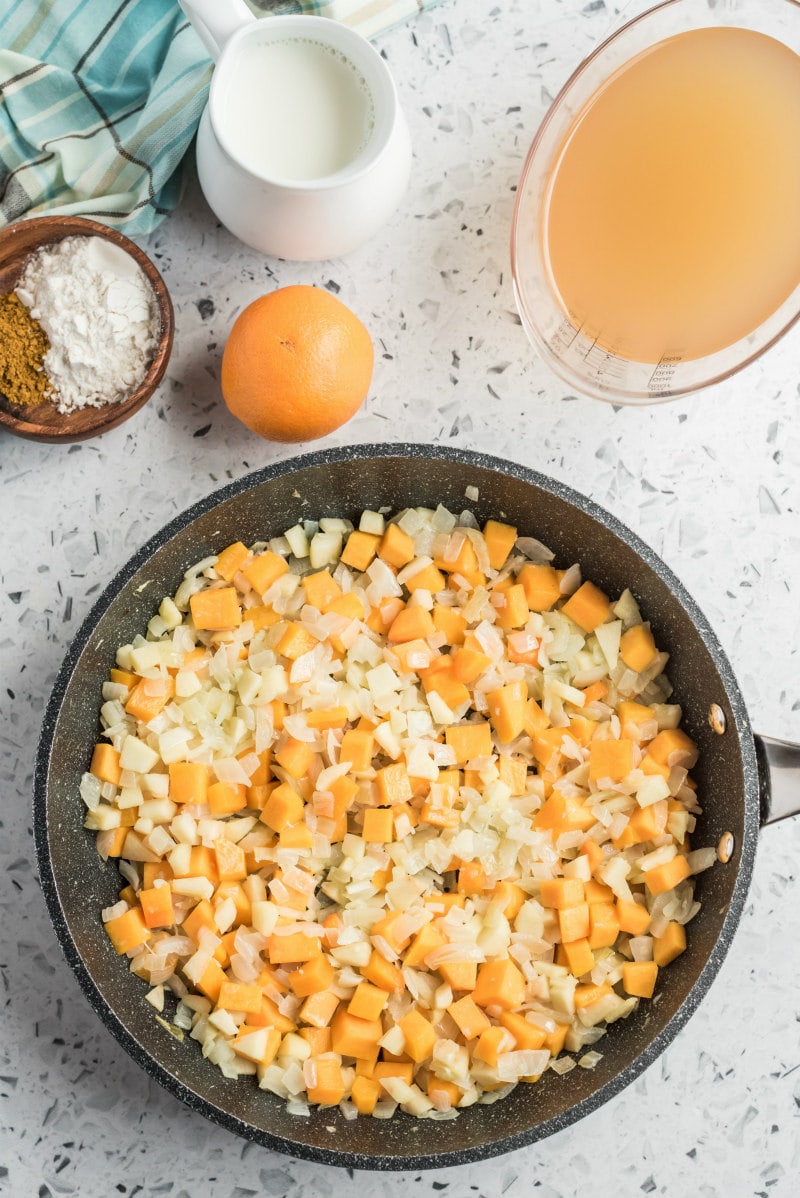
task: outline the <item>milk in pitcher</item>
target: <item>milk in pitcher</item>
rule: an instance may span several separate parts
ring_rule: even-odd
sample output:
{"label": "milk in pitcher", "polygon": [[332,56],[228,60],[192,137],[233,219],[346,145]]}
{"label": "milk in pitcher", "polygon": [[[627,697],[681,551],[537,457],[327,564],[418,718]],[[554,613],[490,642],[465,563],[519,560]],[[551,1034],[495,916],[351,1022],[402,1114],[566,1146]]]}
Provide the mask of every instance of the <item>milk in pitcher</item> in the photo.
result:
{"label": "milk in pitcher", "polygon": [[374,103],[366,81],[351,61],[337,49],[307,36],[276,40],[252,38],[240,47],[235,66],[227,78],[220,112],[227,148],[245,168],[265,178],[305,183],[337,174],[355,161],[368,144],[375,125]]}

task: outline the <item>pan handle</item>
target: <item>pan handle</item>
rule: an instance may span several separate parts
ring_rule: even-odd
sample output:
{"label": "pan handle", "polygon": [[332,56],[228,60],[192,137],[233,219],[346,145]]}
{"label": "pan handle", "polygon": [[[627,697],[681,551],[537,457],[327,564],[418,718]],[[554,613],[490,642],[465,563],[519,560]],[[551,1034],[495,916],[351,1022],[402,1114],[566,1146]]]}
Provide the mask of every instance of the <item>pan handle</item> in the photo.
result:
{"label": "pan handle", "polygon": [[761,799],[761,825],[767,825],[800,813],[800,745],[755,733],[754,738],[758,762]]}

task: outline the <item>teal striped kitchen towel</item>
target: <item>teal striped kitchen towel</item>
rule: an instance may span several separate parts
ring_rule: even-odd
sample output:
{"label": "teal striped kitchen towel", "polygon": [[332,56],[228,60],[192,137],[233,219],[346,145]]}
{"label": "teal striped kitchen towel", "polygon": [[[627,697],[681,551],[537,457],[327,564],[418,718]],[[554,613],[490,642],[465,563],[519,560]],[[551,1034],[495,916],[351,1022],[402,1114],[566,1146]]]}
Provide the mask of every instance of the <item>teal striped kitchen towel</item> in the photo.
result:
{"label": "teal striped kitchen towel", "polygon": [[[178,204],[182,188],[182,162],[195,132],[206,100],[211,71],[208,55],[175,0],[11,0],[11,4],[0,2],[0,226],[29,216],[58,213],[86,215],[133,234],[147,234]],[[354,24],[368,37],[436,2],[432,0],[248,0],[257,15],[293,11],[322,14]]]}

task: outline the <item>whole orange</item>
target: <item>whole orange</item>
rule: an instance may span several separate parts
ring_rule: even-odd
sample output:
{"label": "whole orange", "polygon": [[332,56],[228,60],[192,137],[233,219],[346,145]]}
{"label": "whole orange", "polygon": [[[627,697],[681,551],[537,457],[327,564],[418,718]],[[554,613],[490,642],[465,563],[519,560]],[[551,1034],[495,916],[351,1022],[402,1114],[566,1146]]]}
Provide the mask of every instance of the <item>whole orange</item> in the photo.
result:
{"label": "whole orange", "polygon": [[374,349],[368,330],[348,307],[329,292],[312,286],[296,285],[276,290],[250,303],[237,318],[228,337],[222,360],[221,384],[224,400],[231,412],[251,430],[269,440],[288,442],[312,440],[331,432],[353,416],[366,397],[373,371]]}

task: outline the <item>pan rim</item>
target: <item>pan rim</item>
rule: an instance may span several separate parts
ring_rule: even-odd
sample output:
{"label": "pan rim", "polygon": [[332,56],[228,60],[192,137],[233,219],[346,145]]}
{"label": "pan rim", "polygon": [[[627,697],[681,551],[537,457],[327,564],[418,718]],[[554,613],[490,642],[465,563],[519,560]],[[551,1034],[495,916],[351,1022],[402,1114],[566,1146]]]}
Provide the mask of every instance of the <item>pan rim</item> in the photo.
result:
{"label": "pan rim", "polygon": [[[89,1003],[124,1049],[144,1071],[188,1107],[239,1136],[285,1154],[318,1163],[375,1171],[443,1168],[491,1158],[531,1144],[576,1123],[626,1088],[664,1051],[697,1008],[719,970],[740,920],[752,876],[759,825],[759,785],[755,745],[747,711],[734,672],[708,620],[678,577],[640,537],[599,504],[562,482],[528,467],[473,450],[411,442],[363,444],[323,449],[279,460],[236,479],[195,502],[157,531],[117,572],[96,599],[69,646],[56,677],[43,718],[35,765],[33,815],[35,845],[42,889],[60,947]],[[50,853],[47,788],[53,738],[63,698],[77,663],[102,616],[137,571],[190,523],[232,498],[273,479],[311,467],[350,461],[391,458],[446,460],[489,470],[534,486],[565,501],[605,527],[632,550],[659,576],[695,625],[721,677],[733,715],[733,726],[742,760],[744,803],[744,830],[736,878],[717,941],[676,1013],[628,1065],[573,1106],[527,1129],[473,1147],[407,1155],[370,1155],[295,1141],[259,1128],[224,1110],[185,1085],[143,1047],[106,1001],[76,947],[61,900]]]}

